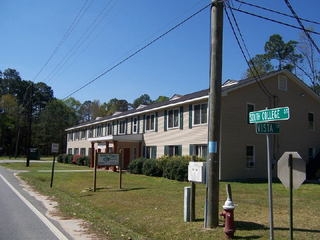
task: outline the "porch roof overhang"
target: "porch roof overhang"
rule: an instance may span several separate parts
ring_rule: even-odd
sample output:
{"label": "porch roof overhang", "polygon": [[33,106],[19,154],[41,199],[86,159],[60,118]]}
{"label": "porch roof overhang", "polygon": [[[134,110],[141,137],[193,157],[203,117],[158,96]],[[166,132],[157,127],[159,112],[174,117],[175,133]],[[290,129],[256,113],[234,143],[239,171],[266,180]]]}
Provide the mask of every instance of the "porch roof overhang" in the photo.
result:
{"label": "porch roof overhang", "polygon": [[100,137],[88,138],[88,141],[93,142],[102,142],[111,141],[128,142],[133,142],[142,141],[143,139],[143,135],[141,134],[132,134],[128,135],[111,135]]}

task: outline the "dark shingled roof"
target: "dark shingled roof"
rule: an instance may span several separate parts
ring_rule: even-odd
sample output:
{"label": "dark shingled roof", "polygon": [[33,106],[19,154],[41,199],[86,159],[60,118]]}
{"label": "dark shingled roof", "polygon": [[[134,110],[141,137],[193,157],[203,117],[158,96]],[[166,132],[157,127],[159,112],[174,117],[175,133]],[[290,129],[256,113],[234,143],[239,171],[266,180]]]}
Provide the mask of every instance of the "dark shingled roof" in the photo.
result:
{"label": "dark shingled roof", "polygon": [[[200,98],[209,95],[209,89],[204,89],[206,90],[202,90],[184,95],[180,97],[169,100],[162,102],[158,102],[141,107],[142,108],[133,109],[114,115],[104,117],[94,120],[85,122],[75,126],[73,127],[80,127],[84,125],[88,125],[93,124],[96,122],[103,122],[109,120],[107,119],[119,118],[119,117],[133,114],[159,108],[167,105],[176,104],[182,103],[189,100],[194,99]],[[222,91],[229,91],[254,82],[259,81],[258,79],[254,78],[248,78],[239,81],[231,80],[226,81],[224,86],[223,84],[222,87]],[[266,74],[260,77],[260,79],[264,79],[285,70],[280,70],[282,71],[274,71]],[[227,84],[229,83],[234,83],[232,84]]]}

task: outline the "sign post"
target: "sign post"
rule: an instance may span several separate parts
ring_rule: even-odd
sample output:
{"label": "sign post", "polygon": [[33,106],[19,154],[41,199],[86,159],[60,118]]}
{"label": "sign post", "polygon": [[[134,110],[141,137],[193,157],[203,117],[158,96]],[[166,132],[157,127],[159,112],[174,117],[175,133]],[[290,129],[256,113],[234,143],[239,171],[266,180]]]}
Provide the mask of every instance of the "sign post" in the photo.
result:
{"label": "sign post", "polygon": [[288,120],[290,118],[290,114],[289,107],[281,107],[279,108],[267,109],[258,111],[250,112],[249,115],[249,123],[255,123],[256,133],[259,134],[266,134],[267,156],[268,182],[268,187],[269,209],[269,214],[270,236],[270,240],[274,240],[273,223],[273,209],[272,186],[272,164],[270,154],[270,143],[269,134],[280,134],[280,123],[272,123],[272,121]]}
{"label": "sign post", "polygon": [[299,188],[306,178],[306,163],[297,152],[285,152],[278,161],[278,177],[285,187],[289,189],[289,230],[290,240],[294,239],[293,238],[293,189]]}
{"label": "sign post", "polygon": [[[96,189],[96,183],[97,167],[106,166],[120,166],[119,154],[100,153],[98,153],[96,152],[94,159],[94,165],[93,184],[93,190],[95,193]],[[120,183],[120,189],[121,187],[121,181]],[[121,173],[121,170],[120,171]]]}
{"label": "sign post", "polygon": [[51,175],[51,179],[50,188],[52,188],[53,184],[54,171],[55,163],[55,154],[59,152],[59,144],[57,143],[52,143],[51,150],[51,151],[53,154],[52,170]]}
{"label": "sign post", "polygon": [[94,172],[93,177],[93,192],[96,192],[96,187],[97,171],[97,165],[98,159],[97,161],[98,156],[96,155],[98,155],[97,150],[94,155],[94,163],[93,174]]}

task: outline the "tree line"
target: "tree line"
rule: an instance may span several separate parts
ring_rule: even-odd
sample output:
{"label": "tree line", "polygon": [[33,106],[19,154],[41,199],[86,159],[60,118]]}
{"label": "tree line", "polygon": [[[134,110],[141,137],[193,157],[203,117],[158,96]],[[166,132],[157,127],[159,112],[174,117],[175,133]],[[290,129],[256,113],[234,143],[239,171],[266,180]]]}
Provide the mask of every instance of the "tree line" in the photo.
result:
{"label": "tree line", "polygon": [[286,69],[292,72],[307,83],[319,95],[320,70],[319,59],[319,53],[303,32],[299,37],[299,41],[291,40],[287,42],[284,41],[281,35],[277,34],[271,35],[264,46],[264,53],[257,54],[249,60],[249,66],[245,74],[245,77],[258,77],[272,71]]}
{"label": "tree line", "polygon": [[105,103],[101,103],[97,100],[81,102],[71,97],[65,100],[55,98],[52,88],[43,82],[34,83],[31,81],[23,80],[17,70],[9,68],[0,73],[0,155],[4,154],[15,157],[27,154],[30,147],[37,147],[43,156],[51,154],[51,143],[59,143],[61,153],[65,152],[66,142],[65,129],[83,122],[94,120],[98,117],[103,117],[111,115],[119,111],[126,111],[130,109],[135,108],[142,104],[147,105],[156,102],[168,100],[168,97],[162,96],[153,101],[148,94],[144,94],[130,103],[127,100],[114,98]]}
{"label": "tree line", "polygon": [[[14,156],[25,155],[30,147],[36,147],[40,149],[41,154],[48,155],[50,154],[52,143],[59,143],[61,153],[65,153],[66,142],[65,129],[80,123],[94,120],[98,117],[102,117],[109,116],[119,111],[123,112],[131,109],[136,108],[140,105],[147,105],[156,102],[161,102],[169,99],[165,96],[159,96],[157,100],[152,100],[148,94],[143,94],[131,103],[124,99],[113,98],[106,102],[102,103],[98,100],[89,100],[82,103],[72,97],[62,100],[55,98],[52,88],[43,82],[34,83],[34,82],[21,79],[19,72],[10,68],[0,72],[0,155],[3,154]],[[307,38],[301,37],[299,42],[291,40],[286,43],[279,34],[273,34],[265,44],[264,50],[266,52],[255,55],[249,62],[249,66],[243,77],[259,77],[266,73],[276,70],[286,69],[294,73],[306,81],[315,92],[319,93],[319,83],[320,79],[319,60],[314,48],[310,43]]]}

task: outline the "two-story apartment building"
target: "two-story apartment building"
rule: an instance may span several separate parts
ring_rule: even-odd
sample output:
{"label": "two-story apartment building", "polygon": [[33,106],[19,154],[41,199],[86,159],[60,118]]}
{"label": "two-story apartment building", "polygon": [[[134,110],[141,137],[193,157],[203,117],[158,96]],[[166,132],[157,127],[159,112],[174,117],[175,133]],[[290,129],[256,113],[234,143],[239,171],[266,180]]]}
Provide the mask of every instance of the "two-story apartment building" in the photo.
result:
{"label": "two-story apartment building", "polygon": [[[288,106],[290,110],[290,120],[280,122],[280,133],[271,137],[271,147],[274,164],[284,151],[298,151],[306,161],[313,158],[320,148],[320,125],[320,98],[306,85],[294,75],[285,70],[270,73],[258,79],[251,78],[238,81],[230,80],[226,81],[222,87],[220,158],[220,180],[232,179],[267,178],[266,145],[265,135],[256,134],[254,124],[250,124],[248,118],[249,112],[269,108]],[[208,128],[208,97],[209,89],[183,95],[174,95],[169,101],[153,104],[91,121],[66,129],[67,135],[67,153],[92,156],[93,151],[112,152],[117,153],[121,149],[124,154],[124,163],[126,167],[131,160],[143,156],[149,158],[155,158],[165,155],[197,155],[205,158],[207,154]]]}

